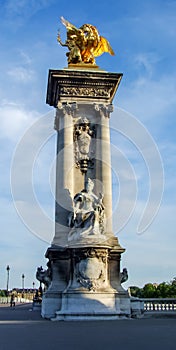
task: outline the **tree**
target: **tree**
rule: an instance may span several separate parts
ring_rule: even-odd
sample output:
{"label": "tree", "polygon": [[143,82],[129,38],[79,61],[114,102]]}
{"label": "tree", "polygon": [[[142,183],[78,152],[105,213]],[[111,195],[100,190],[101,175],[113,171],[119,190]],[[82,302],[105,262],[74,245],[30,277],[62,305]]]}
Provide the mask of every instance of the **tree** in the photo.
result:
{"label": "tree", "polygon": [[136,286],[130,286],[130,290],[131,296],[136,297],[141,297],[142,296],[141,293],[141,288],[140,288]]}
{"label": "tree", "polygon": [[171,281],[170,290],[170,297],[176,298],[176,278],[175,278]]}
{"label": "tree", "polygon": [[145,298],[155,298],[157,295],[156,291],[156,287],[151,283],[148,283],[144,285],[142,292],[142,297]]}
{"label": "tree", "polygon": [[168,282],[163,282],[158,285],[156,284],[149,283],[145,284],[143,288],[140,288],[136,286],[131,286],[130,289],[131,295],[135,297],[144,298],[176,298],[176,276],[170,283]]}
{"label": "tree", "polygon": [[167,298],[171,296],[170,290],[171,288],[170,289],[170,284],[167,283],[167,282],[163,282],[159,284],[156,291],[157,292],[156,296],[159,298]]}
{"label": "tree", "polygon": [[4,290],[0,290],[0,297],[5,297],[6,296],[6,292]]}

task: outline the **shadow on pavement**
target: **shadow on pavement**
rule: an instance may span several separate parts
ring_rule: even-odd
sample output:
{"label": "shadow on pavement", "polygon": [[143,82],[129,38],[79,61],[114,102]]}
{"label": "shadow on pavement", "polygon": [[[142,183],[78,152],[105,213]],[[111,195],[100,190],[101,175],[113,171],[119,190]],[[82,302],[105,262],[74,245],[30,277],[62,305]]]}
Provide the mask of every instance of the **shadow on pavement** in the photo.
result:
{"label": "shadow on pavement", "polygon": [[65,321],[54,322],[42,319],[40,315],[40,311],[32,311],[32,304],[21,304],[14,307],[0,306],[0,350],[24,349],[25,350],[54,350],[58,349],[67,350],[112,350],[121,348],[124,350],[167,350],[175,350],[176,338],[176,324],[175,319],[168,319],[164,318],[156,319],[151,318],[135,319],[130,319],[114,321]]}

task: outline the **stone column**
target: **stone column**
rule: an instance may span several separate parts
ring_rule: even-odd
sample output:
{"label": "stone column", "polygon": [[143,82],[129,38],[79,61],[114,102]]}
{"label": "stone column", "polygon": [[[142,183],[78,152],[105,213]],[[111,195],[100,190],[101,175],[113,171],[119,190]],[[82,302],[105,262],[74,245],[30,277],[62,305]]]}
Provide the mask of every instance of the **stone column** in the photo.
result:
{"label": "stone column", "polygon": [[97,172],[97,177],[100,177],[100,181],[102,181],[104,194],[104,198],[103,200],[105,208],[106,220],[106,231],[107,235],[113,235],[112,222],[112,182],[111,175],[112,177],[111,165],[111,161],[110,138],[110,133],[109,122],[110,114],[113,110],[112,104],[95,104],[95,109],[99,115],[100,121],[100,136],[99,134],[100,139],[98,142],[98,153],[97,158],[100,159],[101,167],[98,161]]}
{"label": "stone column", "polygon": [[57,109],[56,111],[55,128],[57,131],[57,148],[56,171],[56,193],[55,228],[55,236],[52,244],[60,246],[67,246],[67,238],[69,229],[68,224],[68,216],[72,208],[73,184],[74,155],[73,154],[73,116],[76,109],[76,104],[74,103],[69,104],[65,103],[58,103]]}

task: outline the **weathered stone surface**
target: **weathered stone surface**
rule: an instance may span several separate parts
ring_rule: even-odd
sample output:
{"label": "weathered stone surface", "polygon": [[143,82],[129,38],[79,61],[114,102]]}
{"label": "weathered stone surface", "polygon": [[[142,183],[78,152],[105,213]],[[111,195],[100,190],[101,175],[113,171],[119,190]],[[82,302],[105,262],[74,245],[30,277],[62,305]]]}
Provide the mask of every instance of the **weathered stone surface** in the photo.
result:
{"label": "weathered stone surface", "polygon": [[101,72],[94,70],[88,71],[90,70],[63,69],[65,70],[49,70],[48,83],[47,96],[46,101],[48,104],[57,108],[59,101],[64,102],[73,101],[79,102],[83,101],[88,103],[93,101],[95,102],[99,101],[107,103],[111,103],[122,77],[122,73],[109,73],[102,71]]}
{"label": "weathered stone surface", "polygon": [[51,282],[43,297],[42,306],[42,316],[56,320],[101,319],[117,319],[124,316],[129,317],[130,313],[130,298],[128,292],[121,286],[122,276],[120,269],[121,254],[125,251],[120,245],[113,232],[112,223],[112,195],[111,172],[110,136],[109,123],[110,114],[113,110],[112,101],[123,74],[85,69],[65,69],[63,70],[49,70],[47,97],[47,103],[56,108],[55,128],[57,132],[56,190],[55,233],[51,246],[47,251],[46,256],[49,260]]}

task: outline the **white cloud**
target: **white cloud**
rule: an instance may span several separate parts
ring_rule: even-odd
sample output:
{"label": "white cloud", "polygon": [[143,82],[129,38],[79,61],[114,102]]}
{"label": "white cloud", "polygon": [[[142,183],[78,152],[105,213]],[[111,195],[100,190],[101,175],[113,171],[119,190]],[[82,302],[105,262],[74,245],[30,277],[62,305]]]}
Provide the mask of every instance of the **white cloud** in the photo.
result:
{"label": "white cloud", "polygon": [[49,6],[53,3],[54,0],[37,0],[39,1],[33,0],[15,0],[17,1],[12,0],[8,0],[6,1],[5,10],[6,16],[10,17],[11,18],[18,17],[22,17],[24,21],[24,19],[30,17],[35,14],[39,11]]}
{"label": "white cloud", "polygon": [[154,52],[150,52],[144,53],[146,52],[141,52],[134,56],[133,60],[137,70],[139,70],[141,76],[142,73],[145,77],[146,75],[148,80],[149,79],[152,77],[155,66],[161,59],[161,57],[159,58]]}
{"label": "white cloud", "polygon": [[126,253],[122,257],[122,266],[126,266],[129,271],[129,278],[128,285],[138,285],[142,287],[146,282],[159,282],[171,280],[175,275],[176,264],[175,261],[175,242],[176,244],[175,230],[176,224],[175,209],[175,205],[162,205],[152,225],[141,235],[136,234],[135,226],[139,216],[139,212],[141,212],[141,207],[146,204],[139,201],[138,202],[133,216],[123,231],[119,233],[119,239],[122,246],[126,248]]}
{"label": "white cloud", "polygon": [[23,83],[28,83],[26,82],[33,80],[35,76],[35,75],[33,70],[27,69],[23,67],[16,67],[12,69],[7,72],[7,74],[15,80]]}
{"label": "white cloud", "polygon": [[20,51],[20,55],[22,59],[24,64],[30,65],[32,63],[32,59],[31,58],[25,51],[21,49]]}
{"label": "white cloud", "polygon": [[[14,204],[19,215],[24,224],[30,232],[40,239],[50,244],[54,236],[54,217],[53,219],[48,217],[48,213],[47,215],[38,203],[38,201],[33,201],[32,204],[30,202],[26,201],[15,201]],[[45,206],[46,211],[51,211],[51,208],[46,208]],[[54,202],[53,205],[54,207]]]}
{"label": "white cloud", "polygon": [[[141,232],[146,229],[147,226],[150,225],[159,207],[163,192],[163,166],[162,162],[157,146],[147,129],[133,116],[125,111],[119,109],[115,111],[111,120],[111,126],[114,131],[118,132],[123,135],[126,139],[132,143],[140,154],[140,158],[142,158],[142,163],[144,163],[146,171],[143,177],[143,182],[141,178],[139,188],[140,190],[140,185],[148,190],[148,195],[146,198],[146,204],[145,211],[142,213],[139,224],[138,231]],[[133,160],[128,159],[128,162],[124,162],[122,158],[127,159],[123,156],[116,161],[115,162],[117,168],[116,173],[120,175],[119,166],[123,169],[130,173],[130,169],[133,165],[134,158],[133,156]],[[128,186],[124,186],[121,188],[124,188],[122,198],[126,199],[128,198],[131,200],[130,192],[128,190]],[[133,188],[133,201],[135,204],[135,198],[138,190],[138,186],[135,186],[135,181],[131,182],[131,188]],[[124,183],[124,179],[123,175],[121,180],[120,178],[120,185]],[[127,208],[124,206],[120,205],[121,208]],[[115,142],[118,143],[118,137]],[[113,158],[113,151],[112,154],[112,160]],[[147,183],[146,180],[146,175],[147,177]],[[134,168],[136,172],[137,169]],[[133,175],[133,170],[131,173]],[[135,176],[133,176],[134,179],[135,180]],[[128,185],[130,184],[128,180]]]}
{"label": "white cloud", "polygon": [[[121,65],[125,75],[117,94],[120,98],[118,102],[123,108],[136,115],[153,129],[159,130],[158,135],[159,141],[165,133],[169,138],[174,129],[171,119],[171,113],[175,113],[176,76],[174,63],[175,51],[175,8],[175,1],[163,2],[159,9],[160,1],[156,3],[149,1],[140,3],[138,8],[130,4],[128,14],[121,11],[116,18],[115,26],[109,18],[109,34],[105,32],[105,37],[114,39],[113,49],[118,53],[114,60],[107,55],[101,57],[103,64],[108,65],[110,70],[116,70]],[[66,60],[64,50],[56,44],[52,34],[55,20],[51,23],[46,22],[46,13],[36,15],[41,10],[51,5],[54,0],[6,0],[1,7],[1,26],[8,29],[1,38],[5,44],[2,54],[4,58],[1,65],[3,68],[1,80],[1,96],[8,99],[8,103],[0,106],[1,130],[1,138],[7,141],[2,140],[1,148],[3,157],[1,176],[3,176],[3,193],[9,179],[10,167],[5,166],[10,157],[3,149],[14,151],[14,144],[39,114],[30,107],[35,105],[35,109],[40,108],[45,98],[47,73],[46,67],[64,67]],[[138,284],[149,281],[166,280],[173,277],[175,267],[175,207],[167,207],[163,203],[156,219],[143,235],[136,235],[136,230],[139,219],[146,202],[143,194],[145,190],[146,200],[149,181],[146,166],[138,150],[131,147],[128,139],[128,147],[123,146],[124,156],[134,168],[136,180],[139,181],[139,195],[141,199],[125,228],[119,235],[123,244],[127,249],[127,253],[122,256],[122,265],[126,264],[130,271],[130,279]],[[1,236],[1,267],[4,262],[11,264],[18,287],[20,283],[21,273],[31,270],[40,263],[40,259],[44,258],[45,251],[37,247],[43,247],[42,242],[29,233],[22,222],[14,219],[14,211],[2,202],[2,225],[5,234]],[[35,141],[44,130],[39,128],[37,134],[32,136],[22,154],[21,165],[17,162],[16,183],[20,194],[19,204],[30,222],[36,221],[39,234],[43,231],[42,223],[43,217],[37,213],[29,202],[24,197],[28,190],[26,163],[30,157],[30,149],[35,147]],[[132,172],[125,172],[123,163],[117,158],[117,171],[123,180],[123,204],[117,213],[117,228],[123,220],[127,210],[134,202],[130,191],[131,187],[130,179]],[[160,147],[164,157],[168,175],[166,186],[170,190],[173,204],[175,193],[175,144],[166,144]],[[48,186],[44,173],[49,162],[48,156],[48,148],[42,159],[33,159],[36,164],[35,183],[40,192],[40,185]],[[36,14],[34,27],[32,20],[24,31],[18,31],[18,26],[23,24]],[[151,149],[146,141],[145,150],[150,161],[153,154]],[[39,78],[35,80],[35,85],[30,87],[23,82],[31,83],[34,76],[33,68]],[[44,203],[42,207],[48,213],[46,194],[42,193]],[[22,104],[9,103],[9,90],[14,99]],[[128,124],[125,129],[127,134],[132,125]],[[52,18],[53,13],[48,11],[48,18]],[[166,121],[168,126],[167,131],[163,126]],[[23,107],[27,100],[29,108]],[[141,139],[143,134],[138,133],[138,139]],[[99,21],[105,31],[101,17]],[[9,24],[12,30],[9,38]],[[55,8],[59,10],[59,2]],[[48,232],[44,227],[45,236]],[[25,270],[21,272],[21,265]],[[72,8],[70,14],[73,18]],[[117,115],[117,125],[119,120]]]}
{"label": "white cloud", "polygon": [[10,288],[16,287],[21,287],[21,276],[23,272],[25,275],[25,283],[26,287],[32,287],[33,279],[37,285],[35,278],[35,274],[37,266],[43,265],[45,268],[46,260],[44,255],[48,245],[29,232],[24,225],[15,211],[12,201],[5,199],[0,198],[1,224],[1,228],[3,228],[0,237],[0,267],[1,265],[0,274],[0,288],[5,288],[6,284],[6,267],[8,263],[10,266]]}
{"label": "white cloud", "polygon": [[162,118],[170,112],[175,110],[176,104],[175,93],[176,95],[176,74],[168,76],[163,75],[159,78],[152,79],[144,77],[143,75],[134,81],[127,87],[125,89],[124,94],[125,95],[121,96],[120,102],[121,106],[138,117],[141,121],[145,121],[149,120],[153,122],[153,124],[158,123],[158,117],[161,123]]}
{"label": "white cloud", "polygon": [[39,117],[39,113],[35,111],[30,111],[26,110],[21,106],[17,104],[9,103],[10,104],[5,104],[0,106],[0,117],[1,121],[0,126],[0,138],[3,139],[5,138],[9,139],[13,141],[17,141],[19,137],[23,134],[25,129],[38,117]]}

